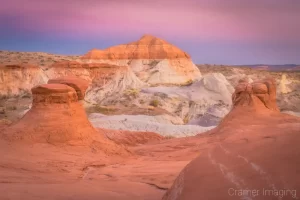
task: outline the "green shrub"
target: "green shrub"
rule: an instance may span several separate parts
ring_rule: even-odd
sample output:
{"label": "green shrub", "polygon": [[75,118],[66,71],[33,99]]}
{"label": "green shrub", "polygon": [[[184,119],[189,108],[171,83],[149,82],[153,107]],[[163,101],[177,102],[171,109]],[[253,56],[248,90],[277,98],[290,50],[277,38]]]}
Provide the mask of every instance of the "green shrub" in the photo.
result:
{"label": "green shrub", "polygon": [[140,90],[136,89],[129,89],[125,91],[125,95],[128,95],[126,96],[137,98],[139,96]]}
{"label": "green shrub", "polygon": [[159,100],[155,99],[156,100],[152,100],[149,105],[153,106],[154,107],[158,107],[160,103]]}
{"label": "green shrub", "polygon": [[97,105],[94,107],[94,111],[98,113],[105,114],[105,115],[109,114],[114,111],[116,110],[116,109],[108,107],[100,106],[101,105]]}

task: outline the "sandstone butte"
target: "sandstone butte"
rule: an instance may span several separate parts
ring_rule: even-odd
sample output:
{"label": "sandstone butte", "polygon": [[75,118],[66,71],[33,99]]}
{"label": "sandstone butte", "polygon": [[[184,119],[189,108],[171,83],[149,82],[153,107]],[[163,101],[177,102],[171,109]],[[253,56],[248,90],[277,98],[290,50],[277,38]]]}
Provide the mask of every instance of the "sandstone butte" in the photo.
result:
{"label": "sandstone butte", "polygon": [[299,161],[300,149],[300,119],[292,116],[280,113],[276,103],[276,91],[275,80],[267,79],[259,82],[249,83],[241,81],[237,87],[232,97],[234,107],[217,128],[210,132],[208,141],[213,144],[202,151],[200,155],[185,167],[177,178],[173,185],[163,198],[165,200],[185,200],[208,199],[294,199],[299,198],[300,184],[300,178],[299,171],[300,165]]}
{"label": "sandstone butte", "polygon": [[129,65],[138,78],[144,82],[154,85],[165,84],[165,85],[172,84],[183,84],[197,79],[201,77],[200,71],[192,61],[190,56],[188,54],[177,47],[159,38],[149,35],[145,35],[136,42],[114,46],[103,50],[94,49],[82,56],[82,59],[91,62],[111,62],[120,65]]}
{"label": "sandstone butte", "polygon": [[120,45],[110,47],[104,50],[94,49],[85,54],[82,58],[87,59],[106,59],[110,60],[119,59],[177,59],[182,58],[186,59],[190,59],[190,56],[188,54],[177,47],[163,40],[153,36],[149,35],[144,35],[138,41]]}

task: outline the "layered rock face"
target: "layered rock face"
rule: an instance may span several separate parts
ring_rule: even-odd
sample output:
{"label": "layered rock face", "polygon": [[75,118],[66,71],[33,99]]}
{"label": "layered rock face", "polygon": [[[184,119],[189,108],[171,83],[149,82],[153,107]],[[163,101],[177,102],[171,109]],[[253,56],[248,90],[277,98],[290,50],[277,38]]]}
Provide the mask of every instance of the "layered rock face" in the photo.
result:
{"label": "layered rock face", "polygon": [[[86,85],[87,83],[91,83],[90,87],[86,90],[86,96],[85,100],[89,102],[96,103],[101,102],[104,98],[108,98],[115,95],[121,95],[125,90],[133,88],[140,88],[147,85],[139,79],[133,72],[130,67],[126,66],[120,66],[111,64],[103,63],[86,63],[71,61],[72,62],[67,61],[67,62],[56,63],[55,65],[51,66],[47,72],[48,76],[53,78],[48,83],[63,82],[55,77],[78,77],[86,81],[81,80],[81,85]],[[68,82],[72,81],[73,78],[69,78]]]}
{"label": "layered rock face", "polygon": [[276,103],[276,81],[273,79],[264,79],[266,80],[249,83],[243,80],[240,81],[240,82],[235,89],[235,91],[232,96],[232,100],[233,104],[235,107],[240,106],[247,106],[256,108],[260,109],[262,108],[266,108],[275,111],[279,111],[279,109]]}
{"label": "layered rock face", "polygon": [[81,58],[95,62],[106,62],[107,59],[119,65],[129,65],[141,80],[150,84],[181,84],[191,80],[194,80],[202,76],[199,70],[191,60],[189,55],[178,48],[161,39],[149,35],[145,35],[140,40],[128,44],[120,45],[101,50],[93,49]]}
{"label": "layered rock face", "polygon": [[205,199],[259,199],[263,200],[274,199],[294,199],[299,198],[300,182],[300,176],[297,172],[300,166],[297,158],[300,153],[299,141],[300,119],[296,117],[278,112],[276,101],[276,89],[274,80],[268,79],[250,84],[241,81],[233,95],[233,102],[234,106],[232,110],[222,121],[222,123],[207,136],[208,140],[206,148],[202,148],[199,156],[186,166],[177,178],[171,188],[162,199],[167,200],[195,200],[200,198]]}
{"label": "layered rock face", "polygon": [[5,130],[1,137],[11,142],[40,143],[48,143],[58,145],[71,145],[75,146],[77,145],[91,147],[91,148],[101,150],[107,153],[114,153],[119,154],[126,153],[125,150],[114,143],[104,138],[103,134],[101,135],[89,122],[82,106],[78,101],[78,97],[75,89],[65,84],[44,84],[32,88],[33,100],[32,108],[28,111],[22,119],[15,124]]}
{"label": "layered rock face", "polygon": [[190,59],[190,56],[175,46],[170,44],[163,40],[150,35],[144,35],[140,40],[126,44],[116,46],[108,48],[104,50],[100,50],[94,49],[87,53],[83,58],[90,59],[109,59],[111,60],[116,59],[120,60],[122,59],[126,60],[127,59],[165,59],[172,59],[183,58]]}
{"label": "layered rock face", "polygon": [[64,84],[69,86],[75,89],[78,97],[78,100],[83,100],[85,96],[85,93],[89,85],[89,82],[83,79],[80,79],[75,77],[69,76],[71,77],[61,77],[54,79],[50,79],[48,82],[48,84],[56,84],[54,83],[60,84]]}
{"label": "layered rock face", "polygon": [[0,96],[9,96],[7,97],[22,95],[30,93],[31,88],[36,85],[44,83],[47,81],[47,78],[39,67],[31,65],[1,65],[0,68]]}
{"label": "layered rock face", "polygon": [[162,86],[146,88],[141,91],[148,94],[160,94],[161,98],[159,99],[161,102],[165,102],[162,107],[172,113],[175,113],[183,119],[189,119],[189,124],[194,125],[198,125],[206,127],[216,126],[219,122],[230,110],[232,105],[231,98],[234,89],[231,85],[222,74],[219,73],[205,74],[199,81],[195,82],[188,86],[180,87],[162,87]]}

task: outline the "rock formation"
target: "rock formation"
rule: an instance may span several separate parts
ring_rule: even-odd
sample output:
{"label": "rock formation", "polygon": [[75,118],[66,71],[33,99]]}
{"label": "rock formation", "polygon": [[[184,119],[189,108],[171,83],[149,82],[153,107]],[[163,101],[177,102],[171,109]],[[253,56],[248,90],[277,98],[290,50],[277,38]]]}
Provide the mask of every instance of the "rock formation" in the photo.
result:
{"label": "rock formation", "polygon": [[162,86],[147,88],[143,89],[142,92],[155,95],[156,94],[165,94],[160,96],[167,96],[159,99],[161,102],[165,102],[162,107],[171,113],[175,113],[179,115],[182,119],[187,118],[190,120],[192,125],[198,125],[206,127],[212,126],[216,126],[219,122],[230,110],[232,102],[231,101],[231,97],[234,89],[231,85],[221,73],[213,73],[211,74],[205,74],[200,80],[183,87],[162,87]]}
{"label": "rock formation", "polygon": [[[47,70],[47,75],[56,79],[56,77],[78,77],[92,83],[86,92],[86,96],[85,100],[92,103],[97,103],[101,102],[104,98],[108,99],[111,98],[116,99],[116,96],[121,95],[125,90],[135,88],[140,88],[146,84],[139,79],[133,72],[130,67],[126,66],[120,66],[112,64],[104,63],[87,63],[72,61],[66,61],[57,63],[50,67],[48,71]],[[60,82],[60,80],[56,80],[55,82]],[[54,80],[50,80],[50,84]],[[84,82],[83,85],[87,85]]]}
{"label": "rock formation", "polygon": [[[82,106],[78,101],[78,97],[75,89],[65,84],[44,84],[32,88],[33,100],[32,108],[28,111],[22,119],[12,126],[7,128],[1,136],[8,141],[17,141],[27,143],[48,143],[58,145],[74,145],[87,146],[97,150],[101,150],[107,153],[114,153],[121,154],[126,152],[126,151],[114,143],[106,139],[93,127],[89,122]],[[78,85],[75,81],[74,86]]]}
{"label": "rock formation", "polygon": [[69,76],[71,77],[61,77],[54,79],[50,79],[48,82],[48,84],[64,84],[69,86],[75,89],[78,97],[78,100],[83,100],[85,96],[85,93],[89,85],[89,82],[83,79],[82,79],[75,77]]}
{"label": "rock formation", "polygon": [[184,168],[171,187],[162,199],[167,200],[185,200],[208,199],[292,199],[299,198],[300,182],[300,178],[297,172],[300,166],[297,158],[300,152],[299,144],[300,140],[299,129],[300,131],[300,122],[299,118],[278,112],[276,101],[276,89],[274,80],[267,79],[259,82],[249,83],[241,81],[233,95],[233,102],[234,106],[231,112],[223,119],[221,124],[207,135],[207,141],[201,150],[200,155]]}
{"label": "rock formation", "polygon": [[32,87],[36,85],[41,84],[46,82],[47,78],[43,73],[42,69],[36,66],[32,65],[23,65],[19,64],[17,65],[1,65],[0,68],[0,96],[10,97],[13,96],[17,96],[27,94],[29,94]]}
{"label": "rock formation", "polygon": [[181,58],[190,59],[190,56],[175,46],[170,44],[163,40],[150,35],[144,35],[138,41],[112,47],[102,50],[93,49],[82,57],[88,59],[107,59],[111,60],[116,59],[120,60],[123,59],[125,60],[128,59],[176,59]]}
{"label": "rock formation", "polygon": [[239,83],[235,89],[235,91],[232,96],[232,100],[234,107],[243,106],[247,106],[260,109],[263,108],[269,109],[275,111],[279,111],[279,108],[277,107],[276,100],[276,83],[274,79],[264,79],[266,80],[249,83],[243,80]]}
{"label": "rock formation", "polygon": [[202,76],[201,75],[199,70],[192,62],[189,55],[178,48],[161,39],[148,35],[144,35],[140,40],[130,43],[116,46],[101,50],[93,49],[81,58],[95,62],[107,62],[107,60],[113,61],[119,65],[129,65],[141,80],[150,84],[181,84],[191,80],[194,80]]}
{"label": "rock formation", "polygon": [[292,82],[288,80],[286,74],[282,74],[281,79],[279,85],[279,93],[286,94],[292,91],[289,87],[288,85],[292,83]]}

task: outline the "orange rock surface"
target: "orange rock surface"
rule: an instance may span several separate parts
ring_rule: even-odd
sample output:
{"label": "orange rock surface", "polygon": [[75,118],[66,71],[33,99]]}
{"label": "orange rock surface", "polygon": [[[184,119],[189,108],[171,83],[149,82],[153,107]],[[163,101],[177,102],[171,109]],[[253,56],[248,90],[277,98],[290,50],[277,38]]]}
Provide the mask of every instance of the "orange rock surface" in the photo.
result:
{"label": "orange rock surface", "polygon": [[108,59],[112,60],[117,59],[174,59],[183,58],[190,59],[189,55],[181,50],[177,47],[163,40],[150,35],[144,35],[140,40],[126,44],[114,46],[103,50],[94,49],[90,51],[85,55],[81,58],[88,59]]}
{"label": "orange rock surface", "polygon": [[[254,89],[253,97],[249,98],[248,90],[242,89],[240,93],[236,91],[235,106],[218,127],[206,133],[191,137],[161,140],[152,134],[143,135],[139,132],[137,136],[125,131],[114,131],[99,129],[99,136],[102,149],[98,149],[94,142],[83,151],[83,143],[65,141],[63,146],[40,139],[40,143],[32,142],[38,134],[42,138],[47,138],[52,131],[59,127],[63,130],[71,130],[75,133],[85,123],[80,112],[68,112],[71,106],[78,102],[46,104],[42,102],[35,104],[31,110],[32,114],[26,116],[19,122],[24,125],[16,130],[18,123],[7,128],[0,134],[8,137],[0,137],[0,199],[19,199],[20,195],[26,200],[52,199],[61,200],[69,199],[78,200],[84,199],[95,200],[100,199],[111,200],[120,199],[125,200],[138,199],[142,200],[167,199],[193,200],[200,199],[279,199],[275,192],[285,189],[286,193],[283,199],[293,199],[294,190],[299,191],[300,182],[299,171],[300,138],[299,134],[300,126],[300,119],[287,114],[283,114],[267,106],[255,94],[262,93],[267,96],[263,99],[273,99],[268,97],[274,92],[263,80],[259,85],[252,85]],[[18,143],[12,139],[21,134],[26,135],[30,132],[30,137],[26,136],[27,140],[31,141],[30,145],[24,145],[24,141]],[[254,197],[248,192],[239,196],[238,190],[259,190],[260,195]],[[113,148],[108,148],[108,138],[119,144],[117,149],[114,142],[115,152],[111,152]],[[140,144],[141,140],[149,138],[155,139],[150,143]],[[264,195],[262,189],[273,190],[274,194]],[[71,88],[67,91],[75,95],[75,90]],[[129,150],[128,154],[124,153],[124,149]],[[54,93],[41,92],[49,95]],[[42,123],[46,118],[48,123]],[[270,105],[276,103],[271,100]],[[40,109],[49,106],[49,109]],[[12,130],[9,135],[7,130]],[[55,109],[60,105],[61,109]]]}
{"label": "orange rock surface", "polygon": [[221,124],[208,135],[208,144],[204,147],[200,155],[184,168],[172,186],[164,196],[163,200],[195,200],[200,198],[205,199],[259,199],[263,200],[274,199],[294,199],[300,196],[296,191],[300,191],[300,174],[297,172],[300,167],[299,159],[300,149],[299,145],[300,139],[300,119],[296,117],[278,112],[276,101],[276,88],[273,80],[267,79],[262,81],[250,84],[242,82],[238,85],[233,96],[234,107],[230,113],[225,117]]}
{"label": "orange rock surface", "polygon": [[128,154],[125,150],[109,140],[105,138],[92,126],[88,120],[82,105],[78,101],[76,90],[64,84],[44,84],[32,88],[33,100],[32,108],[28,111],[22,119],[15,124],[7,128],[1,136],[6,140],[13,142],[34,143],[47,143],[57,145],[62,145],[85,146],[89,147],[93,146],[96,150],[100,150],[112,154]]}
{"label": "orange rock surface", "polygon": [[233,104],[235,107],[240,106],[246,106],[253,107],[258,109],[263,108],[267,108],[271,110],[278,111],[279,111],[279,109],[276,103],[276,81],[273,79],[264,79],[266,80],[250,83],[244,81],[240,81],[239,86],[238,84],[235,90],[235,91],[232,96],[232,100]]}
{"label": "orange rock surface", "polygon": [[12,96],[23,95],[27,93],[30,93],[31,88],[35,86],[36,85],[45,83],[46,79],[46,78],[43,73],[43,70],[37,66],[33,65],[25,65],[22,64],[18,65],[0,65],[0,97],[1,95],[8,96]]}
{"label": "orange rock surface", "polygon": [[65,77],[61,77],[53,79],[48,80],[48,84],[58,83],[59,84],[65,84],[75,89],[79,100],[83,100],[85,95],[85,93],[89,85],[89,82],[83,79],[78,78],[76,77],[69,76]]}

